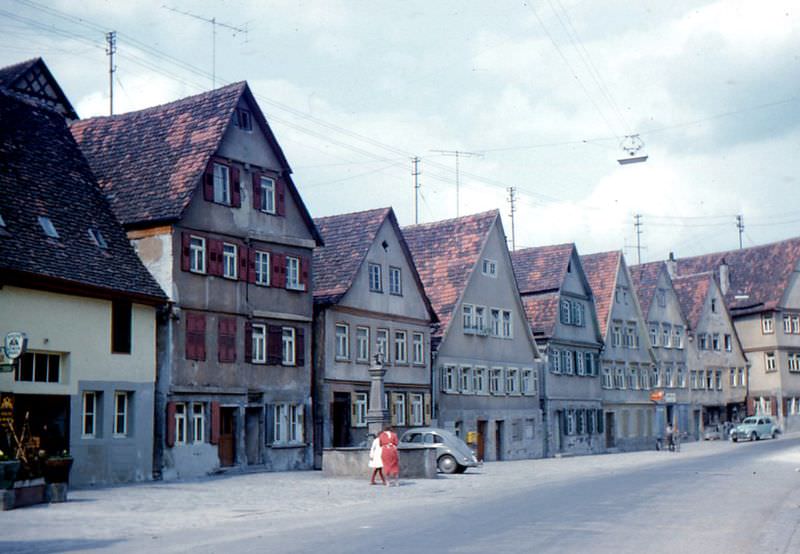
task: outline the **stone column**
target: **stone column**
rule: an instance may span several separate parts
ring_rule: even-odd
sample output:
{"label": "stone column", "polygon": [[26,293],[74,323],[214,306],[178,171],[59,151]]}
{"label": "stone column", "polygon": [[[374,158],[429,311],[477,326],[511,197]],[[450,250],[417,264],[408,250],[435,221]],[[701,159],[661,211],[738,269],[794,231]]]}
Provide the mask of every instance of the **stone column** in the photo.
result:
{"label": "stone column", "polygon": [[388,410],[384,403],[384,378],[386,371],[383,367],[380,355],[376,353],[373,363],[368,370],[371,378],[371,382],[369,402],[366,419],[368,426],[369,435],[373,438],[379,435],[384,425],[388,420]]}

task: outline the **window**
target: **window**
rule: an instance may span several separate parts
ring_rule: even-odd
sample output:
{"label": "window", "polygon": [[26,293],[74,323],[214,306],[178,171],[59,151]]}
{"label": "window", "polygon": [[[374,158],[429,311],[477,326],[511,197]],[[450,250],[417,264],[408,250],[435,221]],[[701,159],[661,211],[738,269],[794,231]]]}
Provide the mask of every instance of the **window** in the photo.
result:
{"label": "window", "polygon": [[686,384],[686,377],[685,372],[686,374],[685,368],[680,365],[677,369],[677,382],[676,386],[679,388],[685,388]]}
{"label": "window", "polygon": [[257,285],[268,286],[270,285],[270,255],[268,252],[260,251],[255,251],[255,282]]}
{"label": "window", "polygon": [[410,415],[410,425],[415,426],[420,426],[424,424],[424,399],[422,394],[416,393],[409,393]]}
{"label": "window", "polygon": [[655,369],[654,371],[655,375],[655,386],[659,387],[663,386],[663,377],[662,373],[659,369]]}
{"label": "window", "polygon": [[717,311],[717,302],[716,298],[712,298],[710,304],[711,311],[712,313],[716,313]]}
{"label": "window", "polygon": [[521,373],[521,390],[522,394],[529,395],[536,394],[538,387],[538,374],[532,369],[523,369]]}
{"label": "window", "polygon": [[617,347],[621,346],[622,342],[622,331],[621,324],[615,322],[612,328],[612,332],[611,343],[612,347]]}
{"label": "window", "polygon": [[696,370],[691,370],[690,373],[690,383],[691,389],[697,389],[698,387],[698,375]]}
{"label": "window", "polygon": [[449,392],[456,392],[456,368],[453,366],[444,366],[442,373],[442,387],[444,391]]}
{"label": "window", "polygon": [[388,348],[389,344],[389,331],[386,329],[378,329],[376,333],[376,352],[380,357],[382,364],[389,364],[390,360],[389,355],[388,357],[389,352]]}
{"label": "window", "polygon": [[592,352],[586,352],[584,355],[585,359],[586,375],[591,376],[597,375],[596,371],[595,356]]}
{"label": "window", "polygon": [[576,371],[577,375],[582,376],[586,375],[585,360],[583,352],[576,351],[575,355]]}
{"label": "window", "polygon": [[116,437],[123,437],[128,435],[128,403],[129,393],[125,392],[115,392],[115,411],[113,435]]}
{"label": "window", "polygon": [[660,373],[658,367],[653,367],[650,373],[650,389],[654,388],[660,385]]}
{"label": "window", "polygon": [[562,323],[566,325],[571,325],[572,323],[571,316],[572,312],[571,308],[570,301],[566,299],[562,299],[561,302],[560,318]]}
{"label": "window", "polygon": [[425,365],[424,350],[424,334],[416,332],[412,334],[412,354],[413,358],[412,360],[414,364],[421,365]]}
{"label": "window", "polygon": [[574,435],[576,431],[576,421],[575,410],[569,409],[571,410],[566,410],[566,435]]}
{"label": "window", "polygon": [[792,332],[792,326],[791,315],[787,314],[783,316],[783,320],[784,332],[786,334],[791,334]]}
{"label": "window", "polygon": [[280,403],[274,405],[274,413],[273,444],[300,444],[304,441],[303,428],[303,405],[291,403]]}
{"label": "window", "polygon": [[472,391],[472,370],[469,366],[459,367],[459,388],[460,392],[464,393],[468,393]]}
{"label": "window", "polygon": [[356,392],[351,395],[352,407],[352,418],[351,425],[354,427],[366,427],[367,425],[366,417],[368,408],[368,395],[364,392]]}
{"label": "window", "polygon": [[335,356],[337,360],[349,360],[350,356],[349,346],[350,348],[349,335],[349,325],[340,323],[335,325],[336,349]]}
{"label": "window", "polygon": [[91,239],[99,248],[103,249],[107,249],[108,245],[104,237],[99,229],[95,228],[89,228],[88,233]]}
{"label": "window", "polygon": [[482,274],[488,276],[493,277],[497,277],[497,264],[495,260],[487,259],[482,259]]}
{"label": "window", "polygon": [[720,391],[723,389],[722,375],[722,371],[720,369],[716,369],[718,370],[715,370],[715,377],[716,389]]}
{"label": "window", "polygon": [[649,330],[650,342],[652,347],[659,347],[659,337],[658,324],[654,323],[649,323]]}
{"label": "window", "polygon": [[175,444],[186,444],[187,440],[187,420],[186,403],[175,403]]}
{"label": "window", "polygon": [[190,261],[189,269],[191,272],[200,273],[206,273],[206,242],[205,238],[195,236],[191,236],[189,244],[189,263]]}
{"label": "window", "polygon": [[639,386],[638,371],[638,367],[631,367],[628,374],[628,388],[632,390],[636,390]]}
{"label": "window", "polygon": [[638,348],[638,336],[636,331],[635,324],[633,325],[626,325],[625,332],[625,347],[629,349],[634,349]]}
{"label": "window", "polygon": [[472,389],[475,394],[486,394],[486,368],[482,367],[476,367],[473,371],[473,385]]}
{"label": "window", "polygon": [[611,367],[605,366],[602,369],[602,387],[605,389],[612,389],[613,387],[612,376],[612,372]]}
{"label": "window", "polygon": [[60,355],[56,354],[49,354],[29,351],[23,353],[15,367],[15,381],[23,382],[60,383]]}
{"label": "window", "polygon": [[394,406],[394,424],[401,427],[406,425],[406,398],[405,394],[401,393],[396,393],[392,395],[393,399]]}
{"label": "window", "polygon": [[94,438],[96,435],[97,409],[97,402],[99,394],[100,393],[88,391],[83,393],[82,434],[83,438]]}
{"label": "window", "polygon": [[673,369],[671,365],[666,365],[664,369],[664,381],[663,385],[667,388],[673,388]]}
{"label": "window", "polygon": [[739,384],[742,388],[746,386],[746,379],[745,372],[744,368],[739,368],[738,370],[739,380]]}
{"label": "window", "polygon": [[517,368],[507,368],[506,373],[505,392],[508,394],[517,394],[519,391],[519,376]]}
{"label": "window", "polygon": [[671,348],[671,326],[667,324],[662,324],[662,346],[665,348]]}
{"label": "window", "polygon": [[357,361],[364,362],[369,362],[369,353],[370,331],[369,327],[356,327],[356,345],[357,349],[356,356]]}
{"label": "window", "polygon": [[656,293],[657,301],[659,307],[666,307],[666,290],[661,288],[659,288]]}
{"label": "window", "polygon": [[673,347],[679,349],[683,349],[683,326],[675,325],[673,328]]}
{"label": "window", "polygon": [[495,395],[502,394],[501,386],[502,384],[502,376],[503,370],[500,368],[493,368],[490,370],[489,383],[489,389],[490,393]]}
{"label": "window", "polygon": [[582,303],[574,300],[571,304],[572,312],[572,321],[573,325],[578,326],[584,326],[584,307]]}
{"label": "window", "polygon": [[462,304],[462,318],[463,328],[465,333],[469,333],[473,332],[474,328],[474,306],[470,304]]}
{"label": "window", "polygon": [[800,316],[796,315],[795,314],[792,318],[792,333],[795,334],[800,334]]}
{"label": "window", "polygon": [[275,197],[276,187],[275,180],[269,177],[261,175],[259,179],[259,209],[264,212],[272,214],[276,214],[276,206]]}
{"label": "window", "polygon": [[54,226],[51,220],[47,217],[39,216],[38,221],[46,236],[57,239],[60,237]]}
{"label": "window", "polygon": [[266,325],[260,324],[252,324],[252,363],[266,363],[266,354],[267,332]]}
{"label": "window", "polygon": [[737,385],[737,375],[736,368],[730,368],[729,373],[729,386],[734,389]]}
{"label": "window", "polygon": [[407,331],[396,331],[395,333],[394,342],[395,362],[399,364],[403,364],[407,363]]}
{"label": "window", "polygon": [[502,338],[513,338],[513,332],[511,310],[502,310]]}
{"label": "window", "polygon": [[768,314],[762,314],[762,334],[772,334],[774,331],[772,314],[770,313]]}
{"label": "window", "polygon": [[286,256],[286,288],[294,290],[305,290],[305,285],[300,282],[300,259],[296,257]]}
{"label": "window", "polygon": [[206,358],[206,346],[205,342],[206,324],[205,314],[199,313],[186,313],[185,358],[191,360],[204,361]]}
{"label": "window", "polygon": [[191,434],[190,439],[192,443],[200,443],[204,442],[205,432],[205,426],[204,405],[200,402],[193,402],[191,405],[192,409],[191,414]]}
{"label": "window", "polygon": [[370,291],[375,292],[382,292],[382,269],[380,264],[370,263],[368,264],[369,278],[369,283]]}
{"label": "window", "polygon": [[732,335],[728,334],[724,334],[724,347],[726,351],[731,352],[732,350]]}
{"label": "window", "polygon": [[235,112],[236,122],[237,127],[244,131],[252,131],[252,118],[250,113],[248,110],[237,108]]}
{"label": "window", "polygon": [[474,319],[475,331],[479,334],[489,334],[485,332],[486,327],[485,322],[486,307],[482,306],[475,306],[474,311]]}
{"label": "window", "polygon": [[721,347],[720,340],[720,336],[717,332],[712,335],[712,347],[714,351],[720,351]]}
{"label": "window", "polygon": [[555,374],[559,374],[562,372],[561,363],[561,353],[557,350],[553,350],[549,356],[550,367],[550,371]]}
{"label": "window", "polygon": [[296,333],[294,327],[282,327],[282,364],[292,366],[296,364],[295,347],[296,339],[295,338]]}
{"label": "window", "polygon": [[642,390],[648,390],[650,387],[649,378],[650,380],[649,373],[650,373],[646,368],[642,368],[640,372],[640,383],[639,388]]}
{"label": "window", "polygon": [[620,389],[625,389],[625,385],[626,385],[625,381],[624,368],[622,367],[616,367],[615,370],[615,380],[614,384],[615,388]]}
{"label": "window", "polygon": [[699,333],[697,334],[698,344],[698,348],[701,350],[708,350],[708,339],[707,334],[703,333]]}
{"label": "window", "polygon": [[584,434],[586,430],[586,416],[585,418],[586,410],[582,409],[575,410],[576,418],[576,434]]}
{"label": "window", "polygon": [[231,279],[237,279],[237,269],[238,265],[237,260],[237,253],[238,249],[235,244],[223,243],[223,277]]}
{"label": "window", "polygon": [[230,168],[224,165],[216,163],[213,164],[213,201],[216,203],[227,204],[231,204],[230,189]]}
{"label": "window", "polygon": [[561,352],[562,356],[562,369],[564,374],[570,375],[574,375],[574,352],[572,351],[565,350]]}
{"label": "window", "polygon": [[390,266],[389,269],[389,284],[390,288],[389,292],[393,295],[402,295],[402,279],[401,268]]}
{"label": "window", "polygon": [[787,355],[788,367],[789,372],[796,372],[800,371],[800,353],[788,353]]}
{"label": "window", "polygon": [[491,308],[489,312],[489,331],[492,337],[500,337],[500,329],[501,311],[496,308]]}
{"label": "window", "polygon": [[713,382],[714,378],[714,374],[713,370],[708,369],[710,370],[706,370],[706,389],[709,390],[713,390],[714,387]]}

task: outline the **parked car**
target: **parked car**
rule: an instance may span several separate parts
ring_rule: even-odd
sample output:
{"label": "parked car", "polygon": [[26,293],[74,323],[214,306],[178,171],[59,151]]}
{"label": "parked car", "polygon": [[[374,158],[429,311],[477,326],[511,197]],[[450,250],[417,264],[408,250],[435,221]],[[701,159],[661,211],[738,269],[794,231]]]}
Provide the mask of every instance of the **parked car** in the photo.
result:
{"label": "parked car", "polygon": [[747,439],[751,441],[759,440],[766,437],[776,438],[781,432],[774,419],[768,416],[754,416],[746,418],[738,425],[733,428],[730,433],[730,437],[732,441],[736,442],[741,439]]}
{"label": "parked car", "polygon": [[469,467],[476,467],[480,465],[475,454],[464,441],[449,431],[443,429],[430,427],[408,429],[400,438],[399,449],[424,447],[435,449],[438,469],[445,474],[462,473]]}

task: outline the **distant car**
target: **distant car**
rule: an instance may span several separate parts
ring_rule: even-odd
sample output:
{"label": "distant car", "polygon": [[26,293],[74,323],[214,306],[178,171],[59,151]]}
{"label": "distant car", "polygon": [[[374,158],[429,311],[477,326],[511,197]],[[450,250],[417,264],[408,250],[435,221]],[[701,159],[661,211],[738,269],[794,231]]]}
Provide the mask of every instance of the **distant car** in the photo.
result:
{"label": "distant car", "polygon": [[720,440],[722,437],[722,430],[720,426],[716,425],[712,425],[705,428],[703,435],[703,440]]}
{"label": "distant car", "polygon": [[469,467],[476,467],[480,465],[474,453],[465,442],[449,431],[443,429],[430,427],[408,429],[403,435],[399,443],[399,449],[424,447],[435,449],[438,469],[445,474],[462,473]]}
{"label": "distant car", "polygon": [[730,437],[732,441],[736,442],[741,439],[747,439],[751,441],[759,440],[766,437],[775,438],[780,434],[780,430],[774,419],[768,416],[753,416],[746,418],[738,425],[733,428],[730,433]]}

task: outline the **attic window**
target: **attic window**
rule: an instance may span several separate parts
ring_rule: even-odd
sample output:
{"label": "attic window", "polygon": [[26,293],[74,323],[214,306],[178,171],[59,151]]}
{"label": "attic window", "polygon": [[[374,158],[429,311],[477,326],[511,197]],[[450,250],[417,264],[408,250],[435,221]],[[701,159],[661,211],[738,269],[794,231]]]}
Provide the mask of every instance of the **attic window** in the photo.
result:
{"label": "attic window", "polygon": [[0,228],[4,229],[6,228],[6,224],[2,216],[2,214],[0,214]]}
{"label": "attic window", "polygon": [[53,224],[49,218],[43,216],[39,216],[38,221],[43,230],[48,237],[59,239],[60,238]]}
{"label": "attic window", "polygon": [[107,249],[108,245],[104,237],[99,229],[93,228],[89,228],[88,232],[91,239],[99,248],[103,249]]}
{"label": "attic window", "polygon": [[571,261],[570,263],[569,261],[567,268],[567,273],[571,273],[572,271]]}
{"label": "attic window", "polygon": [[240,109],[236,109],[236,123],[239,128],[245,131],[252,131],[252,118],[250,113],[248,110]]}

